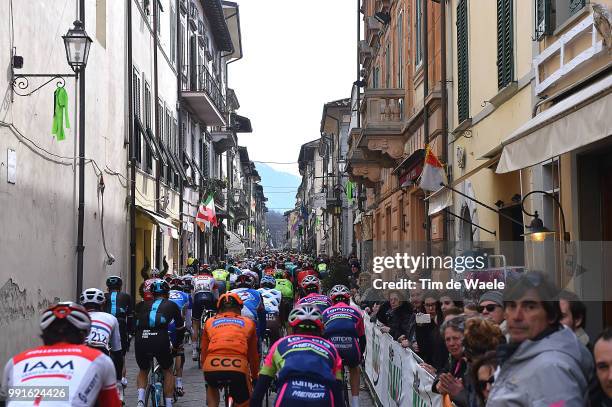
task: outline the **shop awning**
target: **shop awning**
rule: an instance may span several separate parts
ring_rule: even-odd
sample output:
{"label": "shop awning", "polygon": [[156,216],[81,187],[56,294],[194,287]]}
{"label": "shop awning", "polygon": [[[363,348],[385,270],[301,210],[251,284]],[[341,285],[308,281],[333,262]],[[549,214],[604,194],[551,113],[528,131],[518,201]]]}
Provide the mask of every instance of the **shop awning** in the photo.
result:
{"label": "shop awning", "polygon": [[530,120],[507,137],[499,147],[503,149],[496,173],[505,173],[536,165],[565,153],[572,151],[612,135],[612,121],[608,118],[612,110],[612,75],[593,84],[561,101]]}
{"label": "shop awning", "polygon": [[178,230],[176,226],[168,219],[164,218],[159,214],[153,212],[142,207],[143,206],[136,205],[136,208],[156,223],[163,233],[166,233],[170,235],[175,239],[179,238]]}

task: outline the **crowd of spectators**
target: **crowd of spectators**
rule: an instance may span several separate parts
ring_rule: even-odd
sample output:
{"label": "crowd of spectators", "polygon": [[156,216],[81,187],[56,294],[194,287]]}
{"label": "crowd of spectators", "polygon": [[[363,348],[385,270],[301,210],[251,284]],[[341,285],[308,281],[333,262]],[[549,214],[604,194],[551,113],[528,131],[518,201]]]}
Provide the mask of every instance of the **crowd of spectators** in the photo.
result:
{"label": "crowd of spectators", "polygon": [[357,259],[351,259],[353,300],[368,314],[370,319],[383,333],[387,333],[403,347],[411,349],[424,361],[420,366],[434,376],[432,391],[440,394],[458,407],[537,406],[566,407],[573,406],[612,407],[612,330],[608,327],[591,343],[585,329],[587,319],[585,304],[572,292],[560,291],[540,272],[527,272],[507,283],[504,291],[485,291],[476,303],[457,299],[456,293],[415,290],[391,290],[383,292],[372,288],[372,274],[360,270]]}

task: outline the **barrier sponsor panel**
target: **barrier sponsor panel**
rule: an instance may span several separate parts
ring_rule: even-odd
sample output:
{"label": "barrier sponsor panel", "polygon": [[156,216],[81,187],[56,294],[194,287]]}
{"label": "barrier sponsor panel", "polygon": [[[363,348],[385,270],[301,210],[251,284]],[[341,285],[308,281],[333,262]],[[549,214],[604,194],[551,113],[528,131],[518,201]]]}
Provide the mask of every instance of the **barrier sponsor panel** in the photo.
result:
{"label": "barrier sponsor panel", "polygon": [[419,366],[420,359],[415,353],[408,349],[402,348],[390,335],[382,333],[375,324],[370,322],[368,314],[364,314],[364,319],[367,342],[365,358],[365,372],[379,400],[383,406],[402,407],[410,406],[415,407],[432,407],[442,406],[442,397],[438,394],[430,392],[434,377]]}

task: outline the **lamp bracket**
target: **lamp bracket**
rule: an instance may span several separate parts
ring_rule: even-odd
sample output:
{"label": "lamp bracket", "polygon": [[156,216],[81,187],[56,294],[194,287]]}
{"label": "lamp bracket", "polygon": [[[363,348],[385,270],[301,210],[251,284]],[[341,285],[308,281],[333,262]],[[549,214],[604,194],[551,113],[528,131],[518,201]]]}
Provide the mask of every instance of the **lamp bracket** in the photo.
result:
{"label": "lamp bracket", "polygon": [[[20,96],[29,96],[33,94],[48,84],[57,79],[56,86],[59,87],[65,87],[65,77],[77,77],[77,74],[18,74],[13,76],[11,83],[14,93]],[[27,90],[30,86],[29,78],[50,78],[41,85],[28,92]],[[27,91],[25,93],[21,93],[20,91]]]}

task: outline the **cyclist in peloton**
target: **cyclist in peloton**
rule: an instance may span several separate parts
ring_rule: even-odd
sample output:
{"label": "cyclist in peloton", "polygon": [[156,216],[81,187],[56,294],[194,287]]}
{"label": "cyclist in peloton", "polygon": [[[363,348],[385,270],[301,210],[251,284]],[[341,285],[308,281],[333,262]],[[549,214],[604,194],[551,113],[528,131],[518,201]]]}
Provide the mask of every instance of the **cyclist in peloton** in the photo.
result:
{"label": "cyclist in peloton", "polygon": [[335,285],[328,293],[333,305],[322,312],[323,317],[324,329],[323,336],[334,344],[340,355],[344,365],[349,368],[349,372],[351,392],[352,397],[351,402],[351,407],[359,407],[360,367],[362,356],[365,350],[366,340],[364,324],[362,316],[360,311],[354,307],[349,305],[351,296],[349,288],[343,285]]}
{"label": "cyclist in peloton", "polygon": [[251,401],[251,406],[260,407],[266,393],[274,378],[278,377],[278,397],[274,405],[278,407],[309,406],[324,407],[343,406],[342,383],[342,360],[332,343],[320,337],[323,330],[322,316],[320,311],[314,306],[309,304],[295,307],[289,314],[289,323],[292,328],[292,334],[280,339],[273,344],[263,364]]}
{"label": "cyclist in peloton", "polygon": [[304,278],[301,286],[305,296],[297,301],[296,305],[309,304],[316,305],[322,313],[326,308],[332,305],[331,300],[326,295],[320,294],[320,281],[317,277],[313,275],[309,275]]}
{"label": "cyclist in peloton", "polygon": [[118,276],[109,276],[106,281],[108,292],[104,294],[106,300],[104,306],[104,311],[116,317],[118,321],[121,344],[122,369],[121,376],[117,378],[125,389],[127,385],[125,360],[125,356],[129,347],[129,335],[133,333],[133,313],[131,296],[125,292],[121,292],[122,286],[122,279]]}
{"label": "cyclist in peloton", "polygon": [[[216,310],[216,303],[219,297],[217,285],[215,278],[211,274],[208,264],[201,264],[199,270],[199,274],[195,276],[193,282],[194,286],[192,318],[192,342],[197,343],[200,330],[201,320],[204,310]],[[198,355],[198,350],[196,345],[192,350],[192,359],[196,362]]]}
{"label": "cyclist in peloton", "polygon": [[266,327],[270,332],[270,339],[271,343],[275,342],[280,336],[280,326],[281,322],[280,317],[280,307],[282,296],[281,292],[275,289],[276,285],[276,280],[271,276],[265,275],[261,281],[261,286],[258,290],[261,294],[264,302],[264,306],[266,314]]}
{"label": "cyclist in peloton", "polygon": [[99,350],[112,358],[115,367],[117,384],[121,386],[121,376],[123,368],[122,348],[118,320],[112,315],[102,311],[105,300],[104,292],[96,288],[90,288],[83,291],[79,299],[80,304],[83,305],[89,314],[91,321],[91,326],[90,331],[85,341],[88,346]]}
{"label": "cyclist in peloton", "polygon": [[224,269],[218,268],[212,271],[212,275],[215,279],[218,286],[219,295],[225,294],[224,293],[229,290],[229,281],[230,271]]}
{"label": "cyclist in peloton", "polygon": [[246,317],[254,321],[256,325],[256,331],[260,346],[261,345],[261,341],[265,333],[266,325],[266,319],[264,302],[260,292],[253,288],[255,283],[253,277],[247,274],[242,274],[237,278],[236,285],[237,288],[230,292],[235,293],[240,297],[244,304],[241,314]]}
{"label": "cyclist in peloton", "polygon": [[[169,334],[173,349],[174,363],[174,374],[176,382],[175,391],[178,397],[182,397],[184,394],[182,379],[183,370],[185,359],[183,344],[178,344],[176,336],[176,326],[175,321],[172,321],[169,326]],[[189,319],[192,306],[191,296],[183,291],[183,280],[175,276],[170,283],[170,290],[168,299],[176,304],[179,308],[185,322]]]}
{"label": "cyclist in peloton", "polygon": [[184,322],[179,307],[173,302],[168,299],[170,288],[164,280],[157,280],[151,286],[151,292],[154,296],[153,300],[140,302],[135,309],[136,326],[135,349],[136,362],[140,370],[137,377],[138,399],[138,407],[143,407],[144,403],[148,372],[151,367],[151,362],[154,357],[163,370],[164,380],[164,394],[166,402],[166,407],[172,407],[172,397],[174,390],[174,377],[171,369],[173,362],[171,344],[168,331],[168,326],[173,319],[176,326],[176,344],[180,346],[183,340],[184,332]]}
{"label": "cyclist in peloton", "polygon": [[49,386],[55,387],[62,386],[68,387],[67,398],[66,402],[54,401],[47,402],[42,397],[28,403],[8,402],[9,405],[18,404],[66,407],[90,407],[94,406],[119,407],[121,404],[116,387],[115,369],[110,358],[99,351],[83,344],[90,330],[91,320],[85,308],[73,302],[60,302],[49,307],[42,315],[40,325],[42,332],[41,337],[44,345],[27,350],[9,359],[5,366],[0,393],[3,398],[7,398],[9,388],[16,386],[30,387],[34,389]]}
{"label": "cyclist in peloton", "polygon": [[281,320],[284,324],[287,320],[288,315],[293,306],[294,296],[294,292],[292,283],[286,276],[286,272],[282,270],[277,270],[275,273],[276,285],[275,289],[281,292],[282,297],[281,300],[280,314]]}
{"label": "cyclist in peloton", "polygon": [[209,407],[217,407],[219,403],[219,389],[229,384],[229,394],[234,400],[237,406],[247,406],[252,390],[252,381],[256,379],[259,366],[258,344],[255,325],[253,321],[241,315],[243,300],[235,293],[230,292],[221,296],[218,302],[219,313],[206,321],[206,325],[202,337],[202,356],[204,377],[207,383],[206,398]]}
{"label": "cyclist in peloton", "polygon": [[141,287],[141,291],[140,293],[144,301],[153,300],[153,296],[150,290],[151,285],[157,280],[159,280],[161,276],[161,271],[156,268],[152,268],[150,272],[150,278],[144,281]]}

